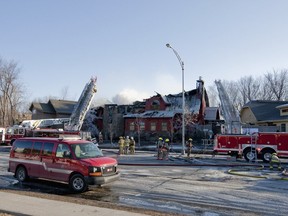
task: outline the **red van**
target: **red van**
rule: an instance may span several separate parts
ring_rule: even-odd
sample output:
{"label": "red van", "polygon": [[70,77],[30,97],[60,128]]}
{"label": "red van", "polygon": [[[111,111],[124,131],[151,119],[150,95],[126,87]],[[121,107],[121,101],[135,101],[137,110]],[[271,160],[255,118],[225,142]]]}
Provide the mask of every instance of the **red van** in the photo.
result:
{"label": "red van", "polygon": [[88,187],[88,185],[101,185],[109,183],[119,179],[120,175],[117,165],[118,165],[117,160],[109,157],[104,157],[101,151],[94,143],[86,140],[83,140],[79,137],[63,137],[59,138],[45,138],[33,137],[19,138],[14,142],[10,152],[9,165],[8,171],[12,172],[17,179],[21,182],[25,181],[30,177],[40,178],[68,183],[70,188],[75,192],[84,192]]}

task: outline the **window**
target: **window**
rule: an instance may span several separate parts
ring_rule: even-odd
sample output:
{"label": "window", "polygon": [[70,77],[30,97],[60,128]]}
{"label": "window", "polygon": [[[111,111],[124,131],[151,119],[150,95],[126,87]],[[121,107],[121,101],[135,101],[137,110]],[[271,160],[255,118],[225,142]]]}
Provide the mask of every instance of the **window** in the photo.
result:
{"label": "window", "polygon": [[160,102],[158,100],[154,100],[151,105],[152,105],[152,109],[157,110],[160,108]]}
{"label": "window", "polygon": [[156,123],[155,122],[151,122],[150,127],[151,132],[152,131],[156,131]]}
{"label": "window", "polygon": [[32,155],[40,155],[40,154],[42,147],[42,142],[34,142],[33,148],[32,151]]}
{"label": "window", "polygon": [[168,130],[167,125],[167,123],[166,122],[162,122],[161,125],[162,132],[163,131],[167,131]]}
{"label": "window", "polygon": [[15,153],[17,153],[30,154],[32,145],[32,141],[27,141],[19,140],[21,141],[16,141],[13,148]]}
{"label": "window", "polygon": [[288,109],[286,108],[281,110],[281,115],[286,115],[284,116],[288,115]]}
{"label": "window", "polygon": [[52,154],[53,149],[54,145],[54,143],[48,143],[46,142],[45,141],[43,150],[42,155],[45,156],[51,156]]}
{"label": "window", "polygon": [[286,124],[281,124],[281,132],[286,132]]}
{"label": "window", "polygon": [[136,130],[135,129],[135,123],[133,122],[131,122],[129,126],[129,130],[132,131]]}
{"label": "window", "polygon": [[103,155],[102,153],[97,146],[93,143],[86,143],[84,144],[75,144],[71,145],[72,150],[77,158],[89,158],[102,157]]}
{"label": "window", "polygon": [[59,144],[56,151],[56,157],[60,157],[63,158],[64,156],[64,151],[66,156],[71,154],[69,147],[65,144]]}
{"label": "window", "polygon": [[139,122],[140,128],[140,130],[145,130],[145,122]]}

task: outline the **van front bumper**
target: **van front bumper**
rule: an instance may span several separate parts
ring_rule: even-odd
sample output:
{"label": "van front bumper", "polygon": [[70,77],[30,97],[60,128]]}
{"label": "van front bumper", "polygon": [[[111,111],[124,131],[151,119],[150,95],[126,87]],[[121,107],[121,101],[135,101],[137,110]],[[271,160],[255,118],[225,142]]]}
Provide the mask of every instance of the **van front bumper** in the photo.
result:
{"label": "van front bumper", "polygon": [[88,185],[101,185],[116,181],[117,180],[120,178],[120,173],[115,173],[114,175],[108,176],[103,176],[95,177],[91,176],[85,177],[85,179]]}

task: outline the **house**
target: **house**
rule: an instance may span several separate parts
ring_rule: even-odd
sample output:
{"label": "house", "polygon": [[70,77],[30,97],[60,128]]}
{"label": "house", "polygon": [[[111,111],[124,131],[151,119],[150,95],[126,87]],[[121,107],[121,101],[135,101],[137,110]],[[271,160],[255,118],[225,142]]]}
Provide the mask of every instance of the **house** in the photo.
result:
{"label": "house", "polygon": [[49,103],[45,103],[33,102],[31,105],[29,109],[32,113],[32,120],[43,119],[62,118],[70,118],[71,113],[73,112],[74,106],[75,106],[77,102],[76,101],[58,100],[53,100],[51,99],[47,102]]}
{"label": "house", "polygon": [[240,112],[240,118],[242,123],[244,124],[261,127],[266,127],[265,131],[269,131],[268,127],[274,127],[276,131],[277,130],[283,132],[287,132],[288,130],[288,101],[271,101],[259,100],[255,100],[249,102],[243,106]]}
{"label": "house", "polygon": [[[162,95],[158,93],[157,94],[145,100],[145,110],[140,113],[128,113],[122,117],[124,117],[124,135],[136,137],[141,136],[141,138],[147,141],[152,140],[156,140],[158,136],[165,137],[170,137],[171,139],[180,140],[182,135],[182,115],[183,111],[182,106],[182,93],[176,94]],[[185,92],[184,96],[185,100],[185,105],[184,109],[185,115],[185,134],[193,136],[199,128],[198,126],[213,122],[216,127],[216,122],[220,120],[219,108],[207,109],[209,105],[208,95],[204,87],[204,81],[200,79],[197,82],[196,89]],[[214,130],[211,124],[211,131]]]}

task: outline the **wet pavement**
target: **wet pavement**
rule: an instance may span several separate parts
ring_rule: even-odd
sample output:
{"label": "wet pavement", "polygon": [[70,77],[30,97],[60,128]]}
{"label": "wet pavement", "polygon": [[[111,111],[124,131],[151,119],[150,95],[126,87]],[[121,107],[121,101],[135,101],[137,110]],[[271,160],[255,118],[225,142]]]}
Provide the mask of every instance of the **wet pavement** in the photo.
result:
{"label": "wet pavement", "polygon": [[[192,158],[188,158],[177,151],[170,153],[168,160],[157,160],[156,153],[155,151],[146,151],[138,149],[134,155],[118,155],[118,148],[102,148],[103,154],[117,159],[120,167],[131,167],[134,171],[132,177],[129,170],[124,171],[125,180],[132,179],[137,175],[150,176],[147,170],[147,167],[171,167],[193,167],[202,166],[211,167],[216,166],[221,167],[223,173],[228,170],[232,170],[231,174],[257,179],[260,176],[267,179],[275,179],[279,180],[281,177],[281,173],[276,171],[271,171],[267,169],[267,164],[259,163],[251,163],[228,156],[218,156],[214,157],[208,154],[192,154]],[[70,197],[81,198],[85,200],[92,200],[110,203],[124,203],[128,205],[135,205],[139,207],[140,203],[132,203],[138,199],[129,196],[131,196],[115,190],[115,188],[121,189],[122,185],[121,184],[110,187],[91,188],[91,190],[81,194],[72,194],[66,184],[43,181],[45,180],[33,179],[26,183],[21,184],[13,178],[12,174],[7,171],[8,165],[8,157],[9,147],[0,147],[0,188],[14,190],[31,191],[39,193],[55,195],[62,195]],[[215,174],[210,175],[208,173],[201,177],[202,181],[218,181],[217,178],[221,182],[226,178],[230,181],[230,177],[215,177]],[[82,211],[88,216],[92,212],[99,214],[100,209],[90,209]],[[16,195],[11,195],[12,202],[19,199],[24,199],[23,197]],[[0,209],[5,210],[5,212],[14,212],[2,207],[7,205],[3,202],[0,205]],[[148,193],[140,196],[143,198],[148,197],[147,199],[150,200],[152,195]],[[113,215],[122,215],[115,212],[109,212]],[[35,213],[28,212],[29,215],[39,215]],[[147,203],[144,198],[141,205]],[[58,215],[56,212],[49,212],[52,214]],[[78,210],[74,211],[79,213],[76,215],[81,215]],[[107,211],[103,211],[103,215],[105,215]],[[43,202],[39,199],[40,205]],[[175,168],[170,168],[175,172]],[[50,205],[59,205],[54,203]],[[220,174],[222,171],[218,170]],[[161,200],[159,200],[160,204],[161,206]],[[192,212],[191,208],[189,211]]]}

